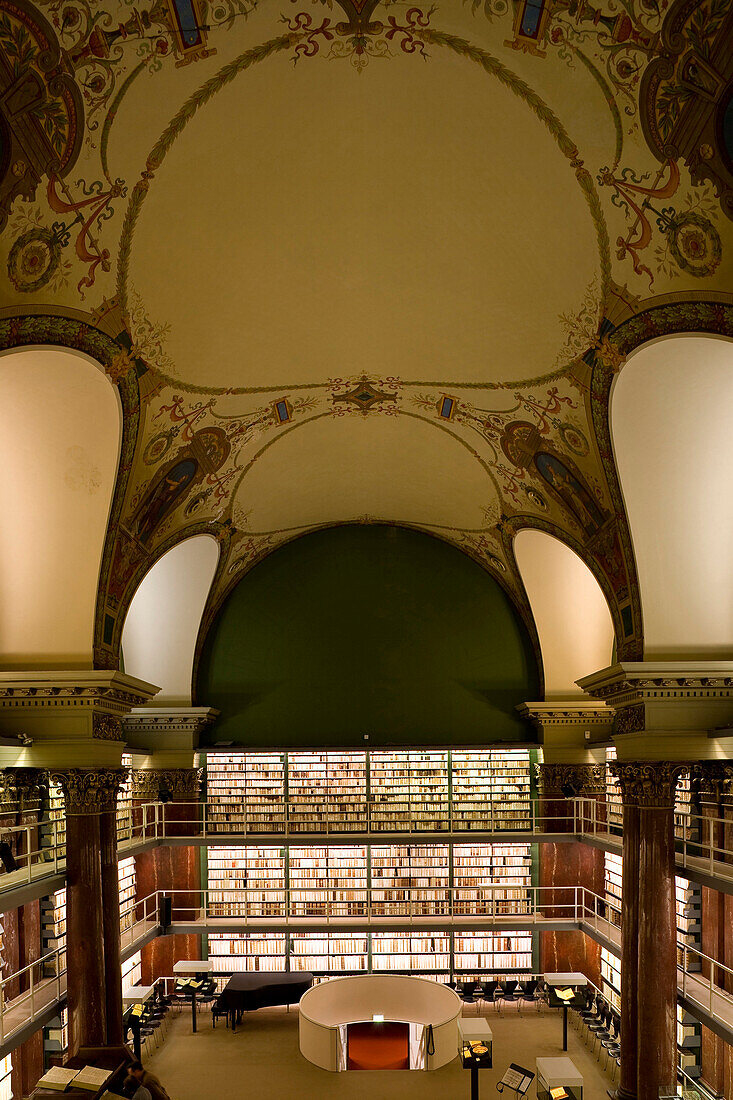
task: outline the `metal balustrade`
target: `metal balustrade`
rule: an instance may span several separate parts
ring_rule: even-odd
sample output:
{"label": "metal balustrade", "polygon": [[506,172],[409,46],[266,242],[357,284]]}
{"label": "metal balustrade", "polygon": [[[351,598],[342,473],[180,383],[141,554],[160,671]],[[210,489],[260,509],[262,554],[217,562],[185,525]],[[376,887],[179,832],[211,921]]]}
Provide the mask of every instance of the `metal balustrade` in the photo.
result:
{"label": "metal balustrade", "polygon": [[49,1010],[54,1008],[64,997],[66,992],[66,947],[60,947],[48,953],[14,973],[0,980],[0,1044],[5,1044],[13,1034],[42,1017],[47,1017]]}

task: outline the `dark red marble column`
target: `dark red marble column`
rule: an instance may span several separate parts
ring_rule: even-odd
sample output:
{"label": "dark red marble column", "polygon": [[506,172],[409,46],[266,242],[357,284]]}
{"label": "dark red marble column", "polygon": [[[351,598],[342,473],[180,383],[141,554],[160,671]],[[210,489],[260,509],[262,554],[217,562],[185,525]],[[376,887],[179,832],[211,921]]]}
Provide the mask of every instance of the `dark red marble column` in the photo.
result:
{"label": "dark red marble column", "polygon": [[[553,843],[543,843],[540,847],[540,907],[544,917],[572,919],[579,886],[603,896],[604,866],[602,850],[574,841]],[[540,810],[548,831],[573,833],[573,803],[562,791],[572,786],[578,795],[597,797],[599,784],[606,778],[596,766],[581,764],[538,764],[541,791]],[[600,946],[579,930],[540,932],[540,964],[543,972],[583,972],[596,986],[601,983]]]}
{"label": "dark red marble column", "polygon": [[637,806],[629,801],[624,801],[623,821],[622,915],[621,938],[622,950],[621,969],[621,1062],[617,1094],[618,1100],[633,1100],[637,1097],[638,1052],[637,1039],[638,963],[639,903],[638,891],[639,875],[639,811]]}
{"label": "dark red marble column", "polygon": [[674,791],[681,768],[673,763],[638,764],[639,776],[636,793],[639,806],[639,937],[638,941],[639,979],[637,1007],[639,1056],[637,1087],[638,1100],[658,1100],[660,1088],[676,1082],[676,1012],[677,998],[674,827]]}
{"label": "dark red marble column", "polygon": [[[164,845],[136,858],[136,896],[141,901],[155,890],[172,895],[172,920],[177,921],[194,921],[202,903],[200,871],[200,849],[194,846]],[[133,793],[140,799],[156,797],[161,788],[169,794],[171,801],[162,807],[167,835],[180,837],[198,834],[199,828],[199,797],[200,773],[195,769],[166,769],[133,773]],[[144,948],[141,955],[143,983],[149,984],[160,977],[171,977],[174,963],[182,959],[201,958],[201,936],[195,933],[159,936]]]}
{"label": "dark red marble column", "polygon": [[[101,867],[106,1005],[106,1025],[107,1045],[120,1046],[124,1041],[120,945],[120,919],[116,808],[107,810],[100,815]],[[120,785],[124,777],[120,770]]]}
{"label": "dark red marble column", "polygon": [[[103,893],[102,872],[102,832],[99,815],[106,814],[114,818],[122,769],[69,769],[52,775],[64,792],[66,814],[67,882],[67,994],[69,1025],[69,1055],[73,1057],[82,1047],[101,1047],[107,1043],[107,1012],[104,898],[111,899],[109,884]],[[117,926],[117,964],[119,968],[119,897],[115,888],[112,906]],[[115,861],[114,874],[116,882],[117,870]]]}

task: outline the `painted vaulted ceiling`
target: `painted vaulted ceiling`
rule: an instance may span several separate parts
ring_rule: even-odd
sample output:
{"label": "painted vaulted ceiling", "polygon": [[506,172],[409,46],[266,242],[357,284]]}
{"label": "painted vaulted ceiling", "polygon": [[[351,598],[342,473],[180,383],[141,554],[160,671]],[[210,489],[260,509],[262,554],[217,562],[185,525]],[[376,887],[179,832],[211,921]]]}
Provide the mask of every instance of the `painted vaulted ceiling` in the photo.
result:
{"label": "painted vaulted ceiling", "polygon": [[281,543],[314,527],[353,521],[405,523],[448,539],[493,572],[529,618],[527,595],[513,554],[513,535],[527,526],[555,535],[583,557],[609,601],[620,656],[641,656],[642,621],[634,557],[610,443],[607,398],[629,351],[653,336],[692,329],[733,335],[733,7],[727,0],[478,0],[419,7],[397,2],[276,0],[0,1],[0,347],[57,342],[92,354],[119,388],[124,414],[122,453],[103,560],[93,657],[99,665],[115,665],[126,608],[141,580],[160,555],[191,534],[213,533],[221,548],[204,624],[245,570]]}

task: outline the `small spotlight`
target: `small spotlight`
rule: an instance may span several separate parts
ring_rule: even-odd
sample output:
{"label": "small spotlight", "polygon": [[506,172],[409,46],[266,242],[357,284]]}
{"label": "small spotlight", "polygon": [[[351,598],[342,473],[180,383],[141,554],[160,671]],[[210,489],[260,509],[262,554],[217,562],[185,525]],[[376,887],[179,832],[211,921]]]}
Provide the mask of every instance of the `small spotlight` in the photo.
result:
{"label": "small spotlight", "polygon": [[373,1014],[372,1021],[375,1023],[383,1023],[385,1019],[384,1014]]}

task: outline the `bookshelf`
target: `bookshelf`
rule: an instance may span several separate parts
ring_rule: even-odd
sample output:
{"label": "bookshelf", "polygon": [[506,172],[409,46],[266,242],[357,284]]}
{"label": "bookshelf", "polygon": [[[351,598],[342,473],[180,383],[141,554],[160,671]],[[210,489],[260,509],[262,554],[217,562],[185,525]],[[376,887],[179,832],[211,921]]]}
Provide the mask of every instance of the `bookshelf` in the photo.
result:
{"label": "bookshelf", "polygon": [[518,932],[471,932],[455,932],[454,937],[454,968],[456,973],[464,976],[494,974],[504,977],[532,971],[532,935],[530,931]]}
{"label": "bookshelf", "polygon": [[141,960],[141,953],[138,952],[122,962],[121,967],[122,983],[123,989],[126,987],[140,984],[142,979]]}
{"label": "bookshelf", "polygon": [[215,833],[297,834],[427,832],[446,832],[451,829],[513,831],[531,829],[530,750],[493,748],[489,750],[401,750],[244,753],[211,752],[207,754],[207,796],[208,828]]}
{"label": "bookshelf", "polygon": [[40,833],[41,845],[51,847],[54,843],[54,836],[57,846],[57,854],[59,859],[65,858],[65,805],[62,790],[58,783],[51,781],[49,787],[48,807],[45,821],[40,824]]}
{"label": "bookshelf", "polygon": [[331,823],[338,823],[338,832],[364,832],[367,827],[367,787],[366,752],[311,752],[288,754],[288,816],[290,831],[294,833],[321,833],[330,831]]}
{"label": "bookshelf", "polygon": [[269,972],[286,970],[286,933],[271,933],[269,934],[242,934],[238,935],[210,934],[208,938],[208,956],[214,966],[214,973],[231,973],[239,971]]}
{"label": "bookshelf", "polygon": [[620,960],[605,948],[601,948],[601,963],[602,991],[607,1000],[617,1012],[620,1012],[620,993],[621,987]]}
{"label": "bookshelf", "polygon": [[606,752],[606,795],[608,807],[608,822],[609,832],[621,833],[623,825],[623,809],[621,789],[610,770],[609,764],[617,759],[616,747],[607,747]]}
{"label": "bookshelf", "polygon": [[122,753],[121,766],[128,769],[125,780],[118,793],[116,818],[117,826],[117,839],[118,843],[124,840],[131,838],[133,821],[131,779],[129,770],[132,766],[132,755],[128,753]]}
{"label": "bookshelf", "polygon": [[136,893],[136,873],[134,856],[118,860],[119,898],[121,926],[121,932],[130,929],[134,922],[134,905]]}
{"label": "bookshelf", "polygon": [[[677,949],[677,958],[678,966],[683,967],[685,953],[682,944],[699,949],[701,942],[701,928],[700,924],[702,900],[700,887],[686,879],[675,877],[675,902],[678,944]],[[692,954],[688,956],[687,971],[699,971],[701,967],[701,961],[698,955]]]}
{"label": "bookshelf", "polygon": [[314,933],[291,933],[289,939],[289,970],[294,971],[308,971],[319,974],[329,973],[334,974],[364,972],[368,970],[369,950],[369,937],[367,933],[342,933],[336,934]]}
{"label": "bookshelf", "polygon": [[44,1029],[43,1047],[44,1051],[44,1059],[47,1065],[51,1063],[56,1064],[61,1064],[61,1057],[68,1047],[68,1010],[63,1007],[57,1017],[53,1018]]}
{"label": "bookshelf", "polygon": [[[65,888],[41,900],[41,928],[43,953],[46,954],[59,949],[61,953],[59,957],[59,969],[64,969],[66,965],[65,947],[66,943],[66,890]],[[51,969],[45,976],[51,976],[55,971]]]}
{"label": "bookshelf", "polygon": [[461,915],[505,915],[529,912],[531,903],[531,857],[529,845],[453,844],[453,882],[455,890],[454,913]]}
{"label": "bookshelf", "polygon": [[454,828],[506,831],[531,829],[530,757],[528,749],[493,749],[489,752],[475,751],[451,752],[452,794],[452,823]]}
{"label": "bookshelf", "polygon": [[286,912],[286,854],[283,848],[272,846],[260,847],[221,847],[211,848],[208,853],[209,912],[211,916],[259,916],[284,916]]}
{"label": "bookshelf", "polygon": [[[622,901],[622,858],[614,853],[605,852],[605,859],[604,876],[605,894],[607,899],[620,910]],[[621,914],[614,909],[609,909],[609,917],[616,926],[620,928],[621,920]]]}
{"label": "bookshelf", "polygon": [[371,937],[372,972],[423,973],[439,974],[447,981],[451,971],[451,955],[450,934],[426,931],[411,933],[373,933]]}
{"label": "bookshelf", "polygon": [[0,1059],[0,1100],[13,1100],[13,1096],[11,1079],[12,1069],[12,1055],[9,1054]]}
{"label": "bookshelf", "polygon": [[365,845],[349,846],[307,847],[289,847],[290,910],[292,916],[345,916],[354,917],[367,916],[367,850]]}
{"label": "bookshelf", "polygon": [[371,846],[372,914],[380,916],[425,915],[438,915],[450,913],[450,850],[447,844],[434,845],[415,845]]}

